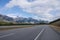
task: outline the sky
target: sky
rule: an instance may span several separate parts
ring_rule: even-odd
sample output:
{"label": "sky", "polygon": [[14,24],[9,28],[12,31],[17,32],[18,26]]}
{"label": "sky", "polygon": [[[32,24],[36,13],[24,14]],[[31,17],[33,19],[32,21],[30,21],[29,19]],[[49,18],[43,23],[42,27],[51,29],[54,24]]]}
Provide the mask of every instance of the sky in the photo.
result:
{"label": "sky", "polygon": [[16,18],[17,16],[22,17],[28,17],[26,18],[31,17],[35,19],[39,19],[51,21],[55,19],[60,18],[60,0],[0,0],[0,14],[6,15],[11,17]]}

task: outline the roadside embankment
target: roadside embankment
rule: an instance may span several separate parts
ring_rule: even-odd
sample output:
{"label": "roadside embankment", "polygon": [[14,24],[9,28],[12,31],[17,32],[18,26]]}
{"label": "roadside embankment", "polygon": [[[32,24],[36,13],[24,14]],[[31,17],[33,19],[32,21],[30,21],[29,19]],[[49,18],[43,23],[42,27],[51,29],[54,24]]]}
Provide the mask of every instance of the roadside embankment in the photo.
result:
{"label": "roadside embankment", "polygon": [[59,19],[57,20],[56,20],[50,23],[51,26],[52,24],[52,27],[56,30],[60,32],[60,19]]}

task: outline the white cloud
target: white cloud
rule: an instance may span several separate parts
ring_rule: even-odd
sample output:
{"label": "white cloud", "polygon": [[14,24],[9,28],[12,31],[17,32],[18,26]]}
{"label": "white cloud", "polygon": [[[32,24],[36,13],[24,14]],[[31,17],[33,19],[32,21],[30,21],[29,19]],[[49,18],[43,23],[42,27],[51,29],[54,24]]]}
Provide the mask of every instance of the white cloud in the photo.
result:
{"label": "white cloud", "polygon": [[7,14],[7,16],[14,18],[18,17],[15,15],[17,14]]}
{"label": "white cloud", "polygon": [[8,14],[6,15],[13,18],[20,17],[22,17],[21,13],[19,16],[19,13],[14,13],[16,14],[13,13]]}
{"label": "white cloud", "polygon": [[[48,20],[53,18],[54,16],[48,12],[51,12],[49,11],[56,9],[60,9],[60,1],[54,0],[36,0],[32,2],[28,2],[27,0],[12,0],[7,4],[5,6],[6,8],[10,8],[15,6],[19,6],[21,8],[25,11],[29,13],[32,13],[42,16],[42,19],[47,19]],[[13,16],[13,15],[12,14],[12,16]]]}

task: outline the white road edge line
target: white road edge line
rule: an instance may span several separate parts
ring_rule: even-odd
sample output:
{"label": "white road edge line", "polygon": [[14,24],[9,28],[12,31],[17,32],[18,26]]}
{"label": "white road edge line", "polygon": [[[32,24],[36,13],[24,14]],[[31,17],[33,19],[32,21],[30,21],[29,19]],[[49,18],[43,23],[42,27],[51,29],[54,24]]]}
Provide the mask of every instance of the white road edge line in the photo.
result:
{"label": "white road edge line", "polygon": [[14,35],[14,33],[11,33],[6,35],[0,36],[0,38],[3,38],[9,36]]}
{"label": "white road edge line", "polygon": [[38,38],[43,32],[45,28],[44,29],[43,28],[39,34],[38,34],[34,40],[37,40]]}

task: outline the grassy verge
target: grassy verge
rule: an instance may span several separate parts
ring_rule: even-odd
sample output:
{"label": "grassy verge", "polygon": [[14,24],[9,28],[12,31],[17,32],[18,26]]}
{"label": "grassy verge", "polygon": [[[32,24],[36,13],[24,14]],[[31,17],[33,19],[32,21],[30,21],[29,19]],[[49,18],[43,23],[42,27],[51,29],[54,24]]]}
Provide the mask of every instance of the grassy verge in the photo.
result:
{"label": "grassy verge", "polygon": [[11,27],[9,26],[6,27],[5,25],[6,28],[0,28],[0,32],[2,30],[7,30],[19,28],[23,28],[34,27],[36,25],[14,25],[14,28],[12,25]]}
{"label": "grassy verge", "polygon": [[60,31],[60,26],[57,26],[51,25],[51,27],[58,31],[59,33]]}

